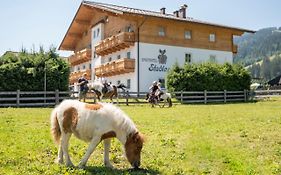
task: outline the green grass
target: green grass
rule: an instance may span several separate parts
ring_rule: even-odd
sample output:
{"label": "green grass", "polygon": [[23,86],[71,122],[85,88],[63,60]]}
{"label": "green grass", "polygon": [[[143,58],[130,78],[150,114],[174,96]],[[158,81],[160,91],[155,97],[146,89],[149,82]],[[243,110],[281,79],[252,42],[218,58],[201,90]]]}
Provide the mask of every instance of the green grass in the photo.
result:
{"label": "green grass", "polygon": [[[101,144],[89,159],[86,170],[70,168],[53,163],[56,157],[57,149],[51,138],[49,116],[51,109],[47,108],[0,108],[0,174],[262,174],[266,175],[275,174],[281,174],[281,99],[273,99],[273,100],[254,103],[217,104],[207,105],[176,105],[171,108],[152,108],[147,105],[120,106],[133,119],[138,127],[146,135],[146,142],[143,149],[142,160],[142,171],[131,171],[129,164],[122,155],[122,149],[120,144],[115,138],[112,145],[110,158],[117,170],[111,170],[103,167],[103,158]],[[77,165],[85,151],[87,144],[73,137],[70,142],[70,152],[73,162]]]}

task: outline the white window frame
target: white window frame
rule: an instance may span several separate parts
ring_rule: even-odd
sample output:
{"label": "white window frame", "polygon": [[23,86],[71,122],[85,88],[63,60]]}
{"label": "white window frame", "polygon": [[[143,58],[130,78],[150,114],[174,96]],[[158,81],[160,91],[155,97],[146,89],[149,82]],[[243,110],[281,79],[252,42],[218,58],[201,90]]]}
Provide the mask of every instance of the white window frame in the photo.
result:
{"label": "white window frame", "polygon": [[164,37],[166,34],[165,27],[160,26],[158,32],[158,36]]}
{"label": "white window frame", "polygon": [[216,55],[210,55],[209,58],[209,62],[212,63],[217,63],[217,59]]}
{"label": "white window frame", "polygon": [[185,30],[184,33],[184,37],[187,41],[188,40],[192,39],[192,31],[190,30]]}
{"label": "white window frame", "polygon": [[127,79],[127,89],[130,89],[131,87],[131,79]]}
{"label": "white window frame", "polygon": [[209,41],[212,42],[216,42],[216,34],[215,33],[211,33],[209,36]]}
{"label": "white window frame", "polygon": [[[189,63],[188,64],[192,63],[192,54],[190,53],[185,53],[185,63]],[[189,62],[187,59],[187,55],[190,55],[189,60]]]}

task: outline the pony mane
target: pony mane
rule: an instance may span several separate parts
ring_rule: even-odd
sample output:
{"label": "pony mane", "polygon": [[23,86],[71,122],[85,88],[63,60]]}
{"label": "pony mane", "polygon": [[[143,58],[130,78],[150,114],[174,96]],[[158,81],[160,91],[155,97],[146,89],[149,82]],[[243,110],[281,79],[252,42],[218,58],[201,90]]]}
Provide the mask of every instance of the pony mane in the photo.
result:
{"label": "pony mane", "polygon": [[115,119],[116,124],[118,127],[119,128],[127,133],[127,135],[138,132],[138,131],[133,121],[119,108],[114,105],[107,103],[102,103],[103,105],[109,113],[113,114],[112,115]]}

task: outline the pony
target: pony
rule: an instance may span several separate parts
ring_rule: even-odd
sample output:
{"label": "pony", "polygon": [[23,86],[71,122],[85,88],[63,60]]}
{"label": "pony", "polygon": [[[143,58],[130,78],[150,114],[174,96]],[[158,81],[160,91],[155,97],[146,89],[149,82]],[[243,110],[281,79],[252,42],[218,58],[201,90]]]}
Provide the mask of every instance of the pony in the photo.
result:
{"label": "pony", "polygon": [[68,149],[70,137],[74,134],[77,138],[90,143],[85,154],[79,163],[78,167],[83,168],[86,164],[90,156],[100,142],[103,141],[104,145],[104,165],[107,167],[113,168],[109,160],[109,154],[111,139],[115,137],[121,142],[124,147],[126,156],[132,167],[137,168],[140,166],[141,156],[141,152],[144,140],[143,136],[138,130],[133,122],[122,110],[110,103],[103,103],[89,104],[75,100],[65,100],[60,104],[54,108],[51,114],[51,131],[54,140],[58,145],[58,156],[56,162],[63,165],[65,157],[66,166],[73,166],[73,164],[68,153]]}
{"label": "pony", "polygon": [[98,81],[97,81],[93,83],[92,86],[91,90],[94,91],[94,92],[97,96],[98,100],[101,101],[103,97],[108,98],[113,102],[113,97],[116,97],[118,101],[118,93],[117,89],[119,88],[123,90],[125,90],[123,89],[127,87],[123,84],[119,84],[118,86],[114,85],[108,85],[107,89],[106,87],[105,89],[104,84]]}
{"label": "pony", "polygon": [[[167,103],[168,105],[168,107],[172,107],[172,105],[171,94],[167,92],[163,91],[157,90],[154,95],[153,95],[149,93],[148,92],[146,96],[146,100],[148,100],[149,104],[150,102],[153,108],[156,104],[159,104],[160,107],[164,107]],[[160,104],[160,102],[163,102],[163,105]]]}
{"label": "pony", "polygon": [[163,106],[162,106],[163,108],[166,104],[167,103],[168,103],[168,107],[172,107],[172,105],[171,94],[167,92],[162,92],[164,93],[160,95],[160,100],[163,100],[164,102]]}

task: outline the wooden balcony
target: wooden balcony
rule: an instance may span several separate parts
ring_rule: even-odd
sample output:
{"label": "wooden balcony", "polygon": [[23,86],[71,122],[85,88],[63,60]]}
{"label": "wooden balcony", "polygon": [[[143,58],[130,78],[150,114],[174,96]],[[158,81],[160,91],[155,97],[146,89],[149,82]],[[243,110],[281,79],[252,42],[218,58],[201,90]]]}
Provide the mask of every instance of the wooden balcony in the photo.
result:
{"label": "wooden balcony", "polygon": [[115,60],[105,64],[101,65],[100,66],[95,68],[95,75],[98,77],[107,77],[114,76],[127,73],[134,72],[135,68],[135,59],[122,58],[124,59]]}
{"label": "wooden balcony", "polygon": [[133,45],[134,45],[135,39],[135,33],[133,32],[123,32],[119,34],[105,39],[95,46],[96,53],[101,56],[104,56],[129,47]]}
{"label": "wooden balcony", "polygon": [[70,73],[69,80],[69,84],[75,84],[73,83],[78,82],[78,79],[84,74],[82,73],[87,73],[86,79],[89,80],[91,79],[91,70],[89,69],[86,70],[77,72],[74,72]]}
{"label": "wooden balcony", "polygon": [[238,50],[238,46],[234,44],[233,44],[232,48],[232,52],[235,54],[237,54]]}
{"label": "wooden balcony", "polygon": [[84,49],[80,51],[75,53],[76,54],[69,57],[69,61],[71,65],[72,66],[73,66],[86,62],[90,61],[91,59],[92,52],[91,49]]}

